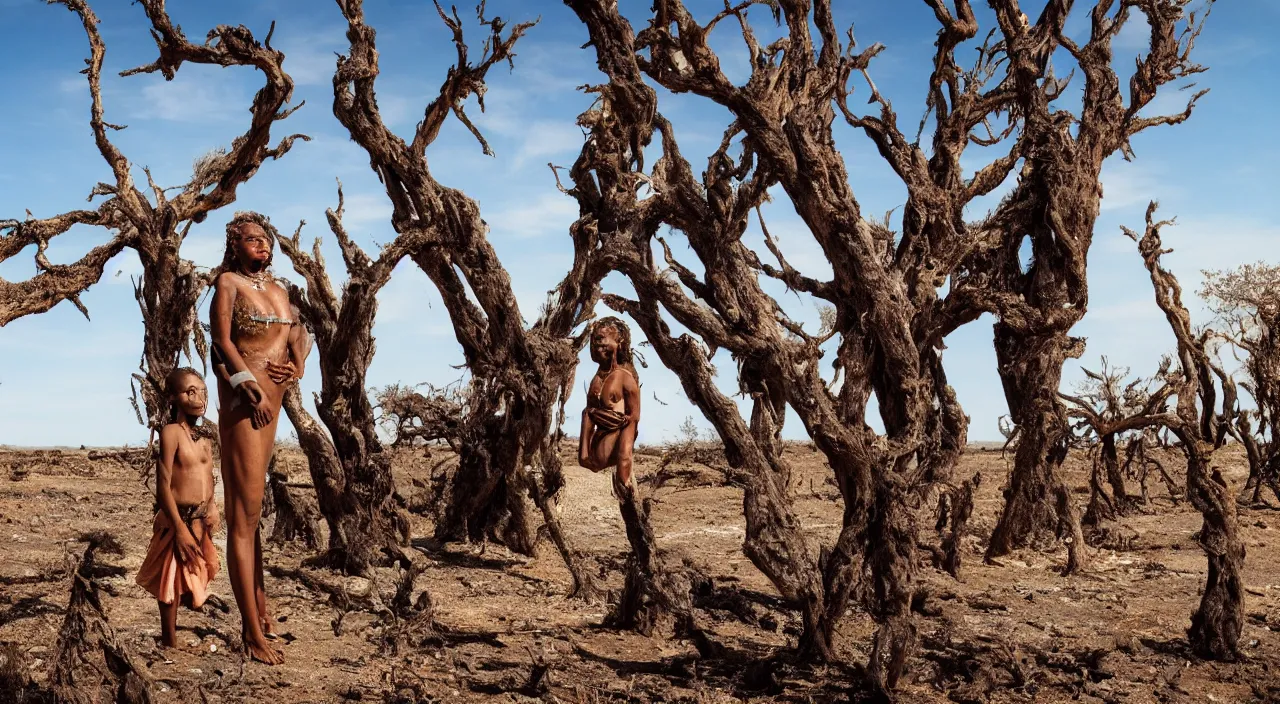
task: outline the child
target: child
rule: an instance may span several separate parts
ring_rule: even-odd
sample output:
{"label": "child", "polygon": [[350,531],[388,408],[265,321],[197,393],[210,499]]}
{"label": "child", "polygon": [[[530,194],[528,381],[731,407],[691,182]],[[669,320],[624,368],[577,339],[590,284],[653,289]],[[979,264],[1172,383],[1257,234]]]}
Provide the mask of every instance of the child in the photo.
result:
{"label": "child", "polygon": [[157,598],[162,626],[162,646],[176,646],[176,616],[179,602],[193,610],[200,608],[208,596],[207,587],[218,571],[218,556],[212,539],[218,520],[212,472],[213,460],[210,439],[197,435],[197,426],[207,407],[207,388],[200,375],[191,368],[178,368],[166,378],[166,392],[170,401],[170,422],[160,432],[160,457],[156,480],[157,511],[153,524],[153,537],[136,581]]}
{"label": "child", "polygon": [[590,340],[591,359],[600,366],[588,386],[587,405],[583,413],[579,444],[579,465],[597,472],[615,466],[614,491],[620,501],[628,500],[633,487],[631,479],[633,450],[640,419],[640,398],[638,380],[633,362],[629,327],[617,317],[606,317],[596,322],[591,329]]}

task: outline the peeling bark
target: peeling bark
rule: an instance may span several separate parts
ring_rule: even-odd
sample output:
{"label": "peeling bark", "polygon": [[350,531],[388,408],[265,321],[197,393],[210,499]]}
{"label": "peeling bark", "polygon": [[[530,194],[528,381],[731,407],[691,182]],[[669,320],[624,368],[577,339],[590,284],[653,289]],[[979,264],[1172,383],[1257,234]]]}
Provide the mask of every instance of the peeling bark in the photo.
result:
{"label": "peeling bark", "polygon": [[49,682],[57,701],[72,704],[96,704],[100,702],[118,702],[122,704],[148,704],[156,700],[153,680],[147,667],[118,636],[110,624],[102,603],[102,591],[115,592],[101,580],[105,578],[124,576],[124,568],[100,562],[105,554],[122,555],[123,551],[117,540],[104,531],[80,537],[88,544],[74,572],[66,615],[59,631]]}
{"label": "peeling bark", "polygon": [[389,454],[383,448],[376,432],[376,418],[366,390],[365,378],[375,350],[372,333],[377,309],[376,295],[389,280],[394,267],[420,242],[412,235],[402,235],[383,247],[377,259],[372,259],[351,240],[343,225],[344,201],[340,185],[338,208],[325,211],[328,223],[343,256],[347,278],[340,293],[335,294],[317,238],[309,255],[301,245],[301,224],[291,238],[277,237],[281,249],[307,284],[305,289],[290,284],[289,297],[315,338],[321,375],[321,390],[316,399],[316,408],[329,434],[325,439],[313,421],[308,423],[296,389],[288,390],[286,411],[299,427],[299,437],[308,456],[319,460],[311,469],[322,512],[330,527],[330,543],[325,563],[351,574],[362,574],[389,559],[409,537],[408,519],[393,500],[394,486]]}
{"label": "peeling bark", "polygon": [[466,114],[464,104],[471,95],[483,95],[486,72],[500,61],[512,62],[514,45],[534,24],[521,23],[509,28],[499,19],[479,18],[491,31],[479,62],[472,64],[459,17],[435,5],[457,48],[457,59],[408,142],[388,130],[376,106],[375,82],[379,72],[374,29],[365,23],[362,0],[343,0],[337,4],[348,24],[349,52],[340,58],[334,80],[334,113],[356,143],[368,153],[393,205],[392,225],[399,234],[420,238],[410,255],[437,288],[448,311],[471,376],[460,446],[461,462],[451,491],[444,536],[488,536],[521,553],[533,554],[537,541],[525,514],[525,495],[535,502],[574,580],[573,593],[588,596],[597,593],[579,556],[568,546],[555,509],[555,496],[561,488],[559,466],[549,461],[560,438],[559,427],[578,354],[586,339],[578,329],[592,317],[600,283],[609,270],[596,253],[596,232],[572,228],[575,256],[571,270],[552,293],[538,320],[526,330],[508,275],[491,244],[478,204],[464,193],[439,183],[427,168],[426,154],[451,112],[468,128],[488,155],[492,150]]}

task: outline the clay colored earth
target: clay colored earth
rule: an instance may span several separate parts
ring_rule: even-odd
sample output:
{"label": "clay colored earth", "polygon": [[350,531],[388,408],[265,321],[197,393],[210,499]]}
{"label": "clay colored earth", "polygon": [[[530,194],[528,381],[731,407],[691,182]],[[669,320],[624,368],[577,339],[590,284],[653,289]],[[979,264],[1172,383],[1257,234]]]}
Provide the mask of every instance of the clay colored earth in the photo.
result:
{"label": "clay colored earth", "polygon": [[[636,457],[642,495],[651,496],[655,535],[669,562],[683,559],[712,579],[694,599],[706,642],[697,644],[660,634],[646,637],[601,627],[608,606],[565,599],[570,575],[545,540],[538,559],[516,558],[499,546],[439,545],[418,537],[413,545],[430,563],[415,587],[430,591],[438,627],[434,634],[411,634],[394,650],[385,643],[388,624],[366,607],[394,590],[393,571],[371,581],[300,567],[309,552],[299,544],[271,545],[265,558],[277,574],[305,575],[323,584],[346,586],[348,608],[294,577],[266,576],[287,662],[279,668],[243,663],[233,639],[239,626],[224,569],[212,585],[231,611],[180,612],[179,651],[161,651],[155,602],[132,581],[150,535],[152,495],[131,465],[81,450],[0,450],[0,644],[14,646],[37,683],[46,678],[69,589],[68,567],[83,549],[78,534],[105,528],[121,538],[126,576],[110,580],[118,594],[103,596],[111,626],[149,667],[164,701],[267,701],[285,703],[360,701],[762,702],[855,701],[873,630],[871,619],[855,610],[843,621],[837,644],[847,666],[804,667],[780,657],[798,634],[798,619],[740,550],[743,534],[741,492],[710,466],[682,464],[655,493],[651,479],[660,461],[651,450]],[[997,515],[1008,465],[998,450],[970,448],[956,476],[983,474],[958,582],[929,564],[928,550],[920,550],[919,646],[899,695],[902,702],[1280,702],[1280,511],[1241,507],[1239,516],[1248,555],[1242,663],[1208,663],[1189,654],[1184,633],[1207,566],[1195,535],[1202,519],[1185,501],[1172,502],[1163,484],[1152,480],[1149,503],[1090,539],[1088,569],[1074,577],[1058,576],[1066,550],[1022,551],[996,565],[983,564],[982,551]],[[574,547],[594,558],[616,592],[628,546],[608,478],[573,466],[560,499],[561,517]],[[801,444],[788,448],[797,513],[814,545],[832,542],[840,525],[841,502],[820,455]],[[447,451],[395,450],[398,491],[407,501],[430,484],[430,473],[449,462]],[[1242,456],[1232,447],[1214,457],[1237,492],[1248,471]],[[297,484],[309,482],[302,453],[285,446],[278,466]],[[1071,486],[1086,488],[1085,458],[1072,456],[1067,465]],[[414,536],[431,536],[430,518],[415,514]],[[931,516],[920,515],[922,541],[934,540]],[[529,686],[538,662],[547,672]]]}

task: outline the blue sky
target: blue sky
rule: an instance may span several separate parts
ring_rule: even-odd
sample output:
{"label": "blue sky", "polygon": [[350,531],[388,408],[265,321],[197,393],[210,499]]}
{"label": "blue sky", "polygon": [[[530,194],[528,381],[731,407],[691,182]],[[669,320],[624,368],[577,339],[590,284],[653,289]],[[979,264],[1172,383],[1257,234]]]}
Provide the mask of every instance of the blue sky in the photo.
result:
{"label": "blue sky", "polygon": [[[1115,158],[1104,167],[1104,199],[1090,262],[1091,306],[1077,333],[1088,338],[1087,366],[1103,355],[1145,373],[1172,344],[1132,242],[1120,235],[1120,224],[1140,227],[1147,199],[1157,199],[1180,224],[1167,231],[1168,262],[1191,292],[1199,287],[1199,270],[1280,257],[1274,167],[1280,146],[1265,119],[1275,114],[1275,50],[1268,32],[1280,18],[1280,4],[1270,0],[1217,2],[1196,54],[1211,70],[1197,81],[1212,90],[1186,125],[1147,132],[1134,141],[1135,163]],[[577,215],[574,202],[557,191],[546,162],[569,166],[583,141],[573,119],[591,103],[575,86],[600,80],[584,29],[558,0],[489,0],[489,11],[511,21],[542,18],[517,47],[516,71],[493,70],[484,115],[473,104],[470,113],[497,153],[489,158],[457,122],[452,120],[427,155],[436,178],[477,198],[529,321],[572,259],[567,227]],[[311,135],[282,160],[266,163],[233,204],[193,228],[182,253],[202,266],[220,261],[223,225],[237,209],[260,210],[287,233],[305,218],[304,238],[323,236],[335,280],[344,276],[322,213],[336,203],[335,178],[345,184],[348,229],[368,248],[391,239],[390,206],[366,159],[330,113],[334,52],[345,49],[344,24],[334,3],[318,0],[169,0],[169,12],[193,40],[218,23],[247,24],[260,39],[277,20],[273,44],[287,54],[285,67],[298,83],[294,99],[308,104],[276,129]],[[129,375],[139,364],[142,330],[129,279],[141,271],[135,256],[127,252],[111,262],[104,280],[84,296],[92,322],[65,302],[47,314],[19,320],[0,330],[0,443],[27,445],[106,445],[146,441],[129,403]],[[91,187],[111,174],[91,142],[86,81],[78,73],[89,50],[75,15],[37,0],[0,0],[0,22],[13,30],[0,46],[0,94],[6,96],[0,144],[0,218],[51,215],[82,206]],[[172,83],[155,74],[120,79],[116,73],[156,57],[141,8],[124,1],[94,3],[107,49],[103,96],[108,121],[130,126],[113,138],[137,168],[148,165],[162,186],[185,183],[193,160],[242,133],[259,76],[252,70],[185,65]],[[406,260],[382,293],[369,385],[453,381],[462,359],[439,297],[424,275]],[[385,118],[401,135],[410,133],[455,56],[447,32],[426,0],[368,2],[368,21],[377,28],[382,63],[378,100]],[[909,130],[919,119],[937,25],[924,2],[836,0],[839,23],[856,25],[859,42],[886,44],[871,73]],[[971,440],[998,439],[997,418],[1006,412],[992,351],[990,320],[981,320],[950,337],[944,361],[971,422]],[[838,126],[837,138],[865,213],[879,214],[902,205],[906,192],[860,133]],[[671,438],[687,415],[706,425],[653,353],[642,377],[646,407],[639,440],[653,444]],[[724,111],[697,98],[662,94],[660,108],[676,125],[683,150],[699,169],[729,121]],[[826,269],[820,252],[781,192],[766,212],[769,227],[794,265],[819,275]],[[746,77],[746,53],[728,21],[712,36],[731,79]],[[76,228],[49,247],[53,261],[71,261],[108,235],[96,228]],[[1129,67],[1144,41],[1145,22],[1139,17],[1116,41],[1118,66]],[[793,316],[817,327],[814,304],[768,283]],[[30,250],[0,265],[0,277],[18,281],[35,272]],[[1180,110],[1187,94],[1169,89],[1154,106],[1163,113]],[[722,352],[716,359],[724,389],[735,389],[732,360]],[[1078,3],[1068,31],[1086,31],[1088,3]],[[622,0],[623,11],[638,18],[648,9],[648,0]],[[707,18],[720,3],[701,0],[688,5]],[[303,390],[319,389],[314,355]],[[614,275],[606,288],[628,294],[626,282]],[[281,254],[275,269],[286,277],[293,272]],[[580,387],[569,404],[574,411],[584,403]],[[1068,366],[1068,384],[1081,376],[1075,363]],[[758,14],[758,28],[768,36],[766,13]],[[469,23],[470,37],[482,40],[482,30]],[[1025,2],[1033,18],[1043,2]],[[793,419],[786,435],[801,433]]]}

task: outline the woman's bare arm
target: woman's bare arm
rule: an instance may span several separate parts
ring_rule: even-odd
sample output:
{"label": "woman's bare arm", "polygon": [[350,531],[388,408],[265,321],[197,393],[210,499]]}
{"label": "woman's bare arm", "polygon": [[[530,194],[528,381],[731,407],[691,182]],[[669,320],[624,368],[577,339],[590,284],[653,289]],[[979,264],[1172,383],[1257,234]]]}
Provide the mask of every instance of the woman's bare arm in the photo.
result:
{"label": "woman's bare arm", "polygon": [[[231,338],[231,322],[236,295],[235,285],[230,282],[231,273],[223,273],[215,282],[215,292],[211,307],[211,321],[210,325],[213,344],[217,346],[228,376],[244,371],[248,371],[248,365],[243,359]],[[245,399],[254,409],[254,427],[262,427],[271,421],[271,410],[265,407],[265,396],[255,376],[254,380],[246,381],[236,388],[237,392],[244,394]]]}
{"label": "woman's bare arm", "polygon": [[637,436],[638,424],[640,420],[640,396],[638,383],[629,373],[623,376],[623,385],[622,392],[624,403],[624,411],[629,421],[621,430],[616,450],[617,456],[617,467],[618,477],[623,485],[629,484],[632,470],[634,444]]}
{"label": "woman's bare arm", "polygon": [[175,551],[180,561],[193,563],[201,556],[201,551],[193,536],[181,517],[171,488],[175,458],[183,429],[176,425],[168,425],[160,432],[160,457],[157,469],[156,486],[156,497],[161,511],[167,516],[174,530],[176,542]]}
{"label": "woman's bare arm", "polygon": [[579,465],[586,468],[595,470],[590,461],[590,451],[591,443],[594,431],[594,424],[588,413],[589,407],[583,409],[579,440],[579,446],[578,457]]}
{"label": "woman's bare arm", "polygon": [[[311,349],[311,335],[304,325],[298,322],[291,329],[288,343],[290,360],[295,366],[294,376],[299,380],[303,377],[305,369],[305,363]],[[298,321],[300,317],[300,312],[296,306],[291,306],[293,320]]]}
{"label": "woman's bare arm", "polygon": [[210,326],[213,343],[217,346],[228,375],[248,370],[248,366],[243,359],[231,338],[231,322],[236,295],[235,285],[229,282],[230,274],[224,272],[215,282],[215,291],[211,306]]}

